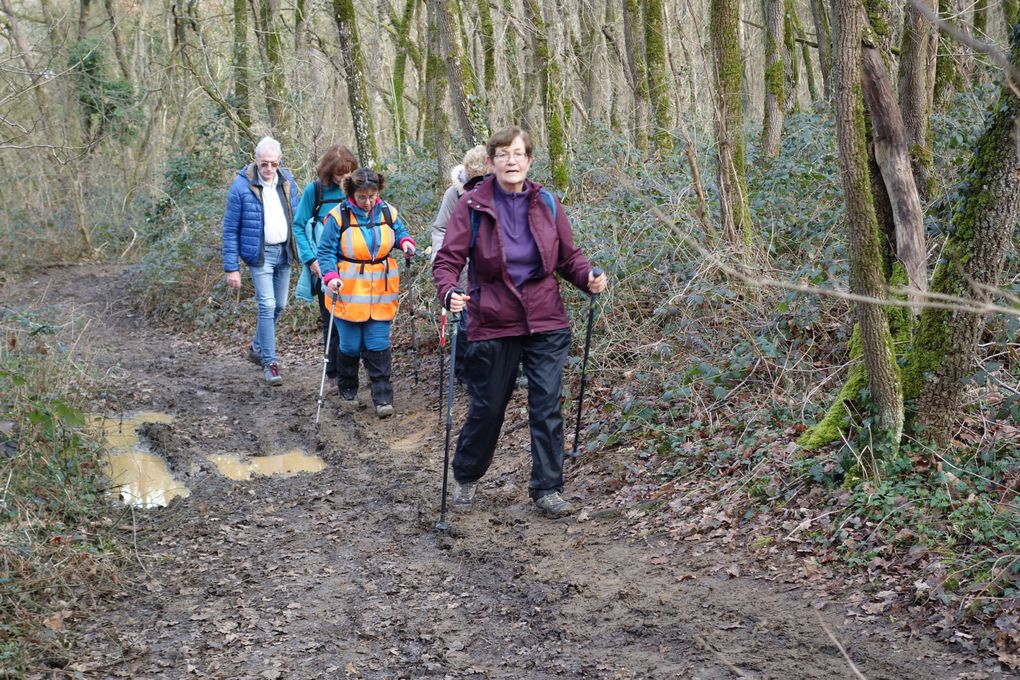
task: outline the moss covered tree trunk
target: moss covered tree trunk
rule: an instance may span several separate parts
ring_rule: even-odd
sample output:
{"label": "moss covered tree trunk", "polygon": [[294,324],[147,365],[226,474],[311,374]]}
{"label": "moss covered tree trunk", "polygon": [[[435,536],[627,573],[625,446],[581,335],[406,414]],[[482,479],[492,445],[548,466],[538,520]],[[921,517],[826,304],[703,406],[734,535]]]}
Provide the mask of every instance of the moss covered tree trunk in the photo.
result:
{"label": "moss covered tree trunk", "polygon": [[375,137],[373,117],[370,108],[363,60],[358,29],[356,24],[353,0],[333,0],[334,19],[338,30],[339,42],[339,51],[347,85],[348,98],[360,164],[365,167],[374,165],[378,156]]}
{"label": "moss covered tree trunk", "polygon": [[[944,34],[940,34],[938,41],[933,98],[935,107],[943,109],[947,106],[954,93],[960,90],[962,83],[962,79],[955,54],[958,47],[954,40]],[[951,17],[954,13],[953,0],[937,0],[938,14],[944,20],[952,22]]]}
{"label": "moss covered tree trunk", "polygon": [[745,249],[750,245],[751,225],[745,170],[745,154],[743,136],[743,107],[741,95],[741,76],[743,67],[738,34],[740,5],[739,0],[710,0],[710,33],[715,73],[716,122],[718,185],[720,209],[720,219],[725,237],[734,248]]}
{"label": "moss covered tree trunk", "polygon": [[[989,287],[996,285],[1020,215],[1020,160],[1017,149],[1018,140],[1017,121],[1020,116],[1020,101],[1016,94],[1017,83],[1006,83],[990,109],[985,129],[978,141],[966,175],[966,180],[951,220],[950,234],[932,279],[932,292],[972,299],[979,304],[990,301]],[[958,416],[968,377],[974,373],[977,344],[985,321],[983,314],[927,308],[922,314],[905,370],[905,394],[908,400],[916,400],[915,422],[920,426],[922,438],[944,445],[950,440],[953,424]],[[1011,37],[1011,62],[1014,69],[1020,68],[1020,25],[1015,25]]]}
{"label": "moss covered tree trunk", "polygon": [[496,69],[495,52],[496,48],[494,30],[489,3],[486,1],[477,3],[479,11],[479,27],[483,56],[483,76],[482,83],[484,98],[490,99],[496,87]]}
{"label": "moss covered tree trunk", "polygon": [[549,152],[553,185],[560,190],[566,189],[569,179],[567,164],[567,155],[560,86],[560,74],[558,62],[551,55],[546,37],[545,22],[539,0],[525,0],[524,5],[526,18],[533,25],[532,46],[540,86],[539,91],[544,114]]}
{"label": "moss covered tree trunk", "polygon": [[441,45],[439,12],[441,0],[427,0],[427,52],[425,72],[425,98],[424,107],[426,111],[424,139],[431,145],[437,161],[437,178],[445,177],[451,165],[449,123],[446,113],[446,97],[447,91],[446,72]]}
{"label": "moss covered tree trunk", "polygon": [[653,138],[656,151],[663,156],[673,151],[673,138],[671,132],[673,127],[668,84],[665,43],[665,18],[662,0],[645,0],[644,15],[644,32],[647,61],[648,87],[655,123]]}
{"label": "moss covered tree trunk", "polygon": [[764,82],[765,89],[764,110],[761,143],[763,154],[768,158],[774,158],[780,151],[781,134],[785,111],[784,106],[785,74],[784,61],[781,46],[783,26],[783,0],[765,0],[765,59]]}
{"label": "moss covered tree trunk", "polygon": [[447,72],[447,79],[449,91],[460,130],[467,147],[481,143],[487,138],[487,131],[481,123],[483,115],[475,111],[478,100],[474,87],[474,75],[462,44],[460,31],[458,27],[459,11],[456,0],[442,0],[438,6],[438,13],[441,43]]}
{"label": "moss covered tree trunk", "polygon": [[238,116],[247,128],[251,126],[251,109],[249,81],[248,48],[247,38],[248,30],[248,6],[246,0],[233,0],[233,49],[232,53],[233,89],[233,102]]}
{"label": "moss covered tree trunk", "polygon": [[1004,20],[1007,27],[1015,25],[1020,19],[1020,1],[1016,0],[1002,0],[1001,7]]}
{"label": "moss covered tree trunk", "polygon": [[[923,200],[931,193],[933,162],[930,127],[930,108],[932,83],[929,77],[930,63],[934,57],[932,53],[934,28],[909,2],[905,9],[903,27],[901,37],[898,79],[899,85],[899,103],[905,127],[912,171],[917,189]],[[934,10],[936,0],[923,0]]]}
{"label": "moss covered tree trunk", "polygon": [[394,126],[396,137],[396,145],[398,154],[404,154],[409,140],[409,134],[404,105],[404,94],[407,64],[409,58],[415,61],[416,49],[410,38],[416,8],[419,4],[419,0],[405,0],[404,10],[399,19],[393,22],[397,33],[397,50],[394,62],[392,83],[393,95]]}
{"label": "moss covered tree trunk", "polygon": [[[833,64],[834,105],[842,184],[845,198],[850,262],[850,287],[852,292],[879,301],[885,298],[885,278],[869,172],[861,78],[862,41],[865,16],[860,0],[840,0],[833,3],[834,23]],[[888,453],[896,449],[903,426],[902,394],[889,325],[882,305],[872,303],[855,303],[855,310],[874,417],[874,439],[877,454]]]}
{"label": "moss covered tree trunk", "polygon": [[284,44],[280,29],[281,22],[279,0],[260,0],[260,21],[257,33],[265,55],[264,90],[270,125],[274,135],[286,146],[290,138],[289,110],[286,104],[287,94],[284,59]]}
{"label": "moss covered tree trunk", "polygon": [[796,39],[796,27],[798,22],[794,0],[784,0],[783,42],[786,54],[787,67],[786,72],[787,83],[786,92],[787,98],[786,107],[790,113],[800,113],[800,72]]}

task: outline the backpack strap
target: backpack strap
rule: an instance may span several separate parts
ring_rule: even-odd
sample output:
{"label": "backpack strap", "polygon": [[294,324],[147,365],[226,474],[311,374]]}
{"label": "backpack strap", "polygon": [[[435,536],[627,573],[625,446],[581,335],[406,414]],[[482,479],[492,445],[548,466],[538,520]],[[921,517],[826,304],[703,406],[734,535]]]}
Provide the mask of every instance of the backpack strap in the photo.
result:
{"label": "backpack strap", "polygon": [[556,201],[552,194],[543,187],[540,191],[540,197],[550,210],[554,223],[557,215]]}
{"label": "backpack strap", "polygon": [[[341,212],[341,219],[340,230],[338,238],[342,237],[344,231],[351,227],[350,214],[350,209],[341,202],[342,209]],[[388,204],[384,203],[381,207],[381,212],[384,222],[393,229],[394,222],[391,209]]]}
{"label": "backpack strap", "polygon": [[323,201],[323,190],[320,179],[313,182],[314,192],[314,199],[313,218],[317,223],[319,220],[319,214]]}

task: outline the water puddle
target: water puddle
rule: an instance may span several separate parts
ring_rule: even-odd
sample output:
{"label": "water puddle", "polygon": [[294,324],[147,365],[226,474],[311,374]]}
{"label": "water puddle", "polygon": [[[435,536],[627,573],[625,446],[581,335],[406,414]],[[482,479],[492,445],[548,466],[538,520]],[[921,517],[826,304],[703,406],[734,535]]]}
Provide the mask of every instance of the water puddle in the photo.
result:
{"label": "water puddle", "polygon": [[224,454],[220,455],[212,455],[208,458],[216,465],[220,473],[230,479],[238,481],[245,481],[250,480],[253,474],[265,476],[277,475],[282,476],[290,476],[303,472],[317,473],[325,468],[325,463],[319,457],[305,453],[298,448],[285,453],[268,456],[262,456],[250,457],[243,461],[237,456]]}
{"label": "water puddle", "polygon": [[170,415],[157,412],[142,412],[130,417],[120,418],[92,417],[92,424],[102,438],[107,451],[107,461],[109,476],[122,501],[130,505],[145,508],[165,506],[176,497],[186,498],[190,493],[187,487],[173,479],[163,459],[145,450],[137,430],[145,423],[170,423],[174,420]]}

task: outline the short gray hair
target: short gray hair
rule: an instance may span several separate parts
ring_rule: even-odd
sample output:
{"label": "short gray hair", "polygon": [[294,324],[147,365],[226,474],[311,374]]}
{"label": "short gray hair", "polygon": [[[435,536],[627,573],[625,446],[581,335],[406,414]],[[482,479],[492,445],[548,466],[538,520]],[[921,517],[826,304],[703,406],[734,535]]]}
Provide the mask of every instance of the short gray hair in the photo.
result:
{"label": "short gray hair", "polygon": [[282,148],[280,142],[269,136],[265,136],[257,144],[255,148],[255,158],[257,159],[261,157],[264,152],[275,152],[282,160]]}

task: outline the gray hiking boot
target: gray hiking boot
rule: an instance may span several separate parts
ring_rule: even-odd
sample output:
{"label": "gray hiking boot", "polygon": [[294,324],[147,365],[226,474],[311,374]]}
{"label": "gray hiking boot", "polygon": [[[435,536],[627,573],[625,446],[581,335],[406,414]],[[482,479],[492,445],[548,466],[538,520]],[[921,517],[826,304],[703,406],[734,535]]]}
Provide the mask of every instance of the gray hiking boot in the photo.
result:
{"label": "gray hiking boot", "polygon": [[394,412],[394,408],[392,404],[381,404],[375,406],[376,415],[380,418],[385,418],[391,416]]}
{"label": "gray hiking boot", "polygon": [[247,350],[247,357],[248,361],[257,365],[257,366],[262,367],[262,361],[261,352],[257,350],[250,344]]}
{"label": "gray hiking boot", "polygon": [[282,385],[283,380],[282,379],[277,362],[274,362],[263,367],[264,378],[267,384],[273,386],[277,386]]}
{"label": "gray hiking boot", "polygon": [[473,499],[477,490],[478,482],[455,483],[451,502],[453,507],[458,509],[465,510],[470,509],[473,504]]}
{"label": "gray hiking boot", "polygon": [[566,500],[557,492],[552,493],[535,499],[535,504],[539,510],[548,516],[553,517],[563,517],[574,513],[576,509],[571,503]]}

